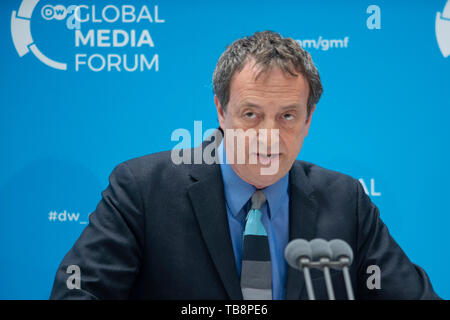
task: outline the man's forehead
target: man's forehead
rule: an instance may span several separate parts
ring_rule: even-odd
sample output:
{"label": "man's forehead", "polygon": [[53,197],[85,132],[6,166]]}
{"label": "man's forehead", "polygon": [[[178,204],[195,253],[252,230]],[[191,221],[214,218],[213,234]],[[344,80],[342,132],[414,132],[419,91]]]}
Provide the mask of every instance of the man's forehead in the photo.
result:
{"label": "man's forehead", "polygon": [[[258,104],[254,99],[261,99],[273,97],[277,99],[285,100],[285,104],[289,104],[294,103],[303,98],[307,99],[309,88],[306,80],[300,73],[296,76],[289,75],[279,67],[275,66],[268,70],[263,72],[256,66],[248,63],[240,72],[235,74],[231,82],[230,91],[230,99],[235,98]],[[295,100],[288,102],[293,99]]]}

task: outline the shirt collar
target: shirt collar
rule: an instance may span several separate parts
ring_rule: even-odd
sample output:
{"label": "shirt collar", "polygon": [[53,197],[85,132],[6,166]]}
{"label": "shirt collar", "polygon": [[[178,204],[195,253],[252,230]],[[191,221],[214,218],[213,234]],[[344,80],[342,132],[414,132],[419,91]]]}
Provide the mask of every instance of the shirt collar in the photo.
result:
{"label": "shirt collar", "polygon": [[[256,187],[242,180],[235,172],[231,165],[227,163],[226,157],[226,153],[224,149],[224,142],[223,138],[218,148],[218,158],[223,178],[225,195],[226,201],[230,209],[233,216],[236,217],[242,208],[249,200],[255,191],[257,190]],[[286,175],[273,184],[263,189],[262,190],[266,196],[270,211],[269,216],[272,220],[275,217],[283,201],[289,201],[288,190],[289,174]]]}

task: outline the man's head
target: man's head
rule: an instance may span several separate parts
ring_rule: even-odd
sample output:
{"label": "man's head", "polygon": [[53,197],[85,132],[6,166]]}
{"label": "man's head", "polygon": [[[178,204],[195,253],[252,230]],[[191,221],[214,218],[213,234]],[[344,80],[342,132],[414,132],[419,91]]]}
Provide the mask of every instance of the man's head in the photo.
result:
{"label": "man's head", "polygon": [[[227,158],[234,157],[227,147],[227,129],[256,130],[255,139],[248,138],[245,148],[245,162],[232,164],[233,169],[242,179],[258,188],[263,188],[276,182],[288,172],[299,153],[309,129],[311,118],[322,92],[322,86],[318,72],[309,54],[301,48],[299,44],[290,38],[283,38],[277,33],[267,31],[256,33],[252,36],[237,40],[230,45],[219,59],[213,77],[215,99],[220,125],[225,132],[225,142]],[[250,160],[254,149],[250,147],[256,143],[260,146],[257,152],[257,163],[253,165]],[[263,168],[274,167],[278,169],[270,174],[261,174]],[[274,139],[273,133],[277,133],[278,139]],[[234,147],[235,153],[239,149]]]}

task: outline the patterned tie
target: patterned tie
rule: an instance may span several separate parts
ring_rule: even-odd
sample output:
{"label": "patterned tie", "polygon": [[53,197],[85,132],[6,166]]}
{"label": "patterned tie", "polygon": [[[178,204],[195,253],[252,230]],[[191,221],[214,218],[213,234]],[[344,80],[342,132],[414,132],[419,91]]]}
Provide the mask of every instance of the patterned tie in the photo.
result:
{"label": "patterned tie", "polygon": [[248,214],[244,234],[242,260],[241,283],[241,287],[244,300],[272,300],[272,295],[271,262],[269,245],[267,233],[262,223],[261,218],[262,214],[260,210],[262,205],[267,201],[263,191],[257,190],[253,195],[251,199],[251,209]]}

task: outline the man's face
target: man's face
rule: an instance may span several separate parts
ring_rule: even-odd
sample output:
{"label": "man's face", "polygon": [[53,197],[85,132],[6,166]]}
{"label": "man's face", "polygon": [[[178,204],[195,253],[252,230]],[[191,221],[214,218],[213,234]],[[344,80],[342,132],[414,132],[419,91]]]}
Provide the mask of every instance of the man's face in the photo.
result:
{"label": "man's face", "polygon": [[[300,74],[295,77],[284,73],[279,67],[275,67],[266,72],[261,73],[257,79],[258,67],[252,62],[248,62],[241,71],[233,76],[230,86],[230,98],[225,112],[220,104],[216,95],[215,99],[220,125],[225,133],[224,141],[227,159],[233,157],[228,146],[231,142],[227,141],[227,129],[241,129],[245,132],[250,129],[256,130],[256,134],[253,139],[249,138],[245,140],[245,162],[234,161],[231,166],[240,178],[258,188],[264,188],[274,183],[284,176],[289,171],[300,151],[309,129],[311,118],[315,105],[309,118],[307,118],[307,105],[309,90],[309,85],[305,78]],[[274,135],[278,129],[278,139],[274,139]],[[234,153],[240,152],[238,148],[234,146]],[[256,163],[250,161],[251,156],[256,159]],[[271,172],[270,174],[262,174],[263,170]],[[250,147],[256,144],[260,149]],[[259,129],[266,129],[266,135],[264,130]],[[269,168],[276,170],[267,170]]]}

